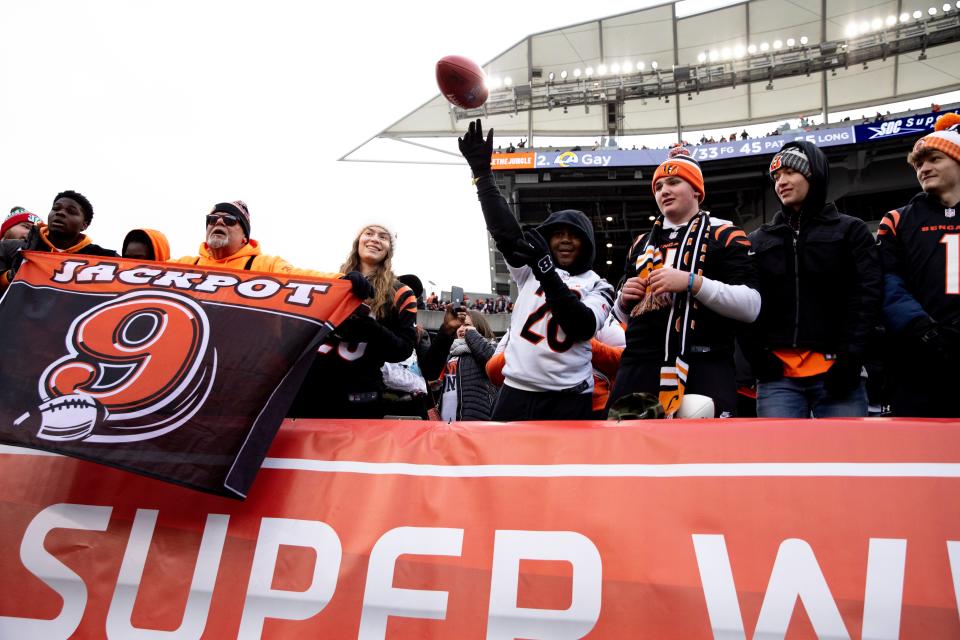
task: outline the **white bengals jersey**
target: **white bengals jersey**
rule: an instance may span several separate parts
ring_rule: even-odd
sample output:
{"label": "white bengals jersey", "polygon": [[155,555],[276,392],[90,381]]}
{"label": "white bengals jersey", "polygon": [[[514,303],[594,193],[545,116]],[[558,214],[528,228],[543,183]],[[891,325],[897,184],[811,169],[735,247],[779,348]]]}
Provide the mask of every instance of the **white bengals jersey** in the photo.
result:
{"label": "white bengals jersey", "polygon": [[[538,282],[529,267],[514,268],[507,266],[519,289],[512,315],[509,340],[506,346],[503,374],[507,385],[519,389],[538,392],[572,390],[582,393],[592,393],[593,383],[590,340],[576,341],[568,338],[553,316]],[[593,271],[588,271],[572,276],[565,270],[557,268],[557,273],[563,281],[596,316],[595,331],[601,327],[610,312],[614,297],[613,287]]]}

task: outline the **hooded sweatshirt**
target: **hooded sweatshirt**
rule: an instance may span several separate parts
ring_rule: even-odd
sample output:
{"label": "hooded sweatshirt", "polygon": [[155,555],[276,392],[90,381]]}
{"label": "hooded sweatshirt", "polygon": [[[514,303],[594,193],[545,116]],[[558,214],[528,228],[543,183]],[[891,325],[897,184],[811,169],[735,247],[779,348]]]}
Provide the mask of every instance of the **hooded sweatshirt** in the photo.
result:
{"label": "hooded sweatshirt", "polygon": [[829,179],[828,159],[819,148],[806,140],[786,143],[783,148],[798,147],[807,155],[811,171],[808,193],[799,211],[781,209],[770,222],[751,233],[749,237],[755,257],[763,303],[756,325],[743,337],[744,352],[753,365],[767,351],[794,355],[809,352],[824,354],[849,354],[861,358],[869,336],[878,321],[881,297],[881,274],[877,250],[872,235],[862,220],[840,213],[832,202],[826,202]]}
{"label": "hooded sweatshirt", "polygon": [[162,232],[156,230],[143,228],[131,230],[126,236],[123,242],[123,251],[125,254],[128,243],[135,240],[144,241],[148,242],[152,247],[154,255],[154,260],[160,262],[165,262],[170,260],[170,253],[168,240]]}
{"label": "hooded sweatshirt", "polygon": [[292,275],[300,275],[331,279],[339,278],[344,274],[337,272],[321,272],[313,270],[296,268],[280,257],[262,254],[258,241],[251,239],[235,253],[224,258],[217,259],[212,256],[205,242],[200,245],[199,256],[185,256],[173,261],[177,263],[190,264],[207,267],[215,267]]}
{"label": "hooded sweatshirt", "polygon": [[85,234],[79,234],[76,243],[71,247],[64,249],[54,246],[49,239],[49,230],[46,224],[40,223],[30,230],[26,239],[8,240],[0,241],[0,290],[5,289],[14,275],[22,260],[20,252],[28,250],[113,257],[119,257],[116,252],[92,243],[91,239]]}
{"label": "hooded sweatshirt", "polygon": [[[515,337],[506,345],[504,373],[505,385],[522,390],[536,392],[566,391],[572,393],[591,393],[593,388],[590,339],[603,324],[613,304],[613,287],[591,269],[595,255],[595,241],[592,225],[586,215],[573,209],[553,212],[537,230],[547,241],[559,225],[569,225],[581,238],[580,256],[568,270],[556,266],[556,273],[564,285],[560,291],[545,291],[531,270],[515,252],[522,235],[520,227],[494,182],[491,174],[478,177],[477,190],[487,227],[506,261],[511,275],[517,284],[519,291],[511,319],[510,333]],[[562,315],[566,327],[574,327],[580,335],[567,335],[557,317]]]}

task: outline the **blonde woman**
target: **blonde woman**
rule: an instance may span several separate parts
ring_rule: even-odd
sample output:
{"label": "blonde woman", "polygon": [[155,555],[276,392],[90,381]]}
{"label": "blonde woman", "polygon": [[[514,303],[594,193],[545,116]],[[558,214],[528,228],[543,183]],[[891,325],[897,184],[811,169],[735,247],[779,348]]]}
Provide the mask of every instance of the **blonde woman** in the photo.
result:
{"label": "blonde woman", "polygon": [[383,384],[381,368],[385,362],[399,362],[405,360],[412,352],[416,337],[416,299],[412,290],[397,280],[391,268],[397,237],[383,224],[369,224],[362,227],[353,242],[350,253],[341,268],[341,272],[359,271],[373,287],[374,295],[365,301],[370,309],[369,315],[356,316],[347,321],[322,345],[290,411],[291,417],[364,418],[382,418],[384,413],[382,398]]}

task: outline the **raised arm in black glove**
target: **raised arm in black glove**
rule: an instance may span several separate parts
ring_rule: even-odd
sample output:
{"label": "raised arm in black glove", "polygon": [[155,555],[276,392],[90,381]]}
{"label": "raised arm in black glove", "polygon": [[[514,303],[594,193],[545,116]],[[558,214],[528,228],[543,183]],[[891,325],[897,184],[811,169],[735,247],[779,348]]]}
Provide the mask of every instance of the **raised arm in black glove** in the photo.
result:
{"label": "raised arm in black glove", "polygon": [[495,240],[498,249],[503,255],[508,264],[516,268],[524,265],[524,261],[513,255],[513,250],[523,233],[518,222],[495,184],[490,166],[493,144],[493,129],[484,137],[480,119],[470,123],[467,131],[459,141],[460,151],[470,166],[475,179],[477,191],[485,221],[486,227]]}
{"label": "raised arm in black glove", "polygon": [[593,311],[580,301],[579,297],[566,286],[557,272],[547,240],[538,232],[534,230],[525,232],[515,246],[514,255],[530,267],[535,278],[540,282],[544,295],[553,315],[566,335],[575,340],[589,340],[597,331],[597,318]]}
{"label": "raised arm in black glove", "polygon": [[475,121],[470,123],[467,131],[462,138],[458,138],[459,149],[469,165],[475,178],[479,178],[483,175],[491,173],[491,164],[493,145],[493,129],[490,129],[485,139],[484,137],[481,122],[479,118]]}
{"label": "raised arm in black glove", "polygon": [[357,271],[350,271],[340,278],[350,281],[353,295],[363,300],[371,298],[375,295],[375,290],[373,286],[361,272]]}

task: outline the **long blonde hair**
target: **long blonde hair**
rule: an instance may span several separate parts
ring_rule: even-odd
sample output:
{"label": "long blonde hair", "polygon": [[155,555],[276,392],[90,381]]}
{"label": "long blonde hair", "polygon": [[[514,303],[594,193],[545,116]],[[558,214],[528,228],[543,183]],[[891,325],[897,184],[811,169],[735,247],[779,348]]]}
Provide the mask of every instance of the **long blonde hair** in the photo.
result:
{"label": "long blonde hair", "polygon": [[[376,267],[376,271],[372,277],[368,277],[375,291],[372,302],[368,302],[377,320],[384,320],[392,309],[394,290],[394,286],[397,281],[392,270],[392,259],[394,252],[394,243],[392,233],[386,258]],[[359,241],[364,232],[371,227],[378,227],[390,231],[381,225],[370,224],[360,230],[353,242],[351,250],[346,260],[340,267],[340,271],[344,273],[351,271],[363,271],[359,253]]]}

